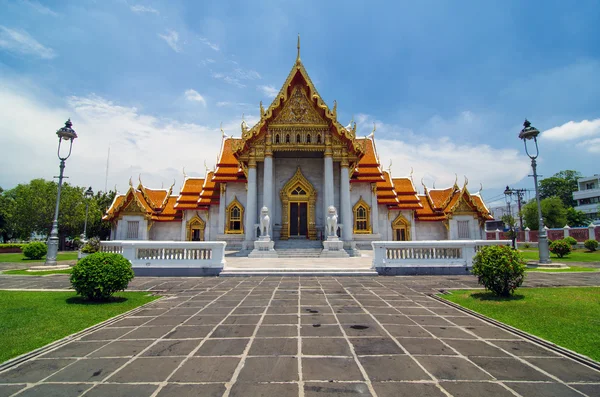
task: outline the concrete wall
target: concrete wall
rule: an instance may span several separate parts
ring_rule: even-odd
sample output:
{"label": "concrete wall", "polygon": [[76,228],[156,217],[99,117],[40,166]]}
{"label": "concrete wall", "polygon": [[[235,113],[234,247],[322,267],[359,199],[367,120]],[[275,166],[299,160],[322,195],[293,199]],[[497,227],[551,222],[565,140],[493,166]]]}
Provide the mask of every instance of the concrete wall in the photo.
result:
{"label": "concrete wall", "polygon": [[137,216],[127,215],[122,217],[118,222],[116,233],[115,240],[127,240],[127,221],[139,221],[138,236],[138,240],[148,240],[147,220],[142,216]]}
{"label": "concrete wall", "polygon": [[149,240],[164,241],[181,241],[181,222],[154,222],[150,230],[149,235]]}
{"label": "concrete wall", "polygon": [[469,232],[470,234],[469,239],[485,239],[485,235],[482,228],[480,227],[477,219],[470,215],[458,215],[450,219],[449,225],[450,239],[455,240],[459,240],[458,234],[458,230],[457,221],[469,221]]}
{"label": "concrete wall", "polygon": [[412,236],[413,240],[444,240],[448,239],[448,234],[445,226],[441,222],[416,222],[415,224],[416,236]]}

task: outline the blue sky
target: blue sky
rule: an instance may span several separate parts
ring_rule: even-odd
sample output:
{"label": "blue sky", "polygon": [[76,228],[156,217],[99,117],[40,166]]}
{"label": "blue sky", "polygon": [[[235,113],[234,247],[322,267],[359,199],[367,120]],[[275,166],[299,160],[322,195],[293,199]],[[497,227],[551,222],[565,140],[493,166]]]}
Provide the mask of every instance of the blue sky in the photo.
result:
{"label": "blue sky", "polygon": [[0,121],[3,147],[1,187],[8,188],[36,177],[51,178],[57,171],[55,130],[70,116],[79,135],[66,168],[71,182],[104,190],[108,146],[111,152],[107,186],[125,190],[130,176],[156,188],[176,182],[176,190],[181,186],[183,166],[188,175],[201,175],[214,165],[221,138],[220,123],[228,135],[239,136],[242,113],[249,125],[257,120],[259,101],[269,105],[295,61],[297,33],[301,34],[301,57],[319,92],[330,106],[337,99],[339,120],[345,125],[353,118],[358,122],[360,135],[368,135],[376,122],[375,138],[383,167],[391,166],[394,177],[412,174],[418,187],[422,177],[427,186],[445,187],[467,175],[471,192],[479,189],[492,207],[505,186],[531,188],[530,163],[517,136],[525,116],[541,131],[539,173],[547,177],[563,169],[575,169],[586,175],[597,173],[600,144],[600,8],[597,1],[504,1],[500,2],[452,1],[274,1],[252,2],[218,1],[0,1]]}

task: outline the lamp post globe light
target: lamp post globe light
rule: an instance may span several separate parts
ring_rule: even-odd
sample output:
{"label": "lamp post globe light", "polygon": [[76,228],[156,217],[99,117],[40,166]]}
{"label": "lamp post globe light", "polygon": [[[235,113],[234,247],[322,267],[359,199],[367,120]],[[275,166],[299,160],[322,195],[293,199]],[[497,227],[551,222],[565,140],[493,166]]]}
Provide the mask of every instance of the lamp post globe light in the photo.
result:
{"label": "lamp post globe light", "polygon": [[[519,134],[519,138],[524,141],[525,149],[526,153],[531,160],[535,189],[539,223],[538,238],[539,260],[539,264],[547,264],[551,263],[549,253],[547,234],[544,226],[539,195],[537,175],[537,164],[536,160],[539,154],[539,150],[537,141],[537,137],[540,132],[526,119],[523,125],[524,127]],[[528,147],[528,141],[530,141],[533,140],[535,147],[535,155],[529,152]]]}
{"label": "lamp post globe light", "polygon": [[[64,127],[60,128],[56,133],[59,139],[57,154],[60,161],[59,171],[57,196],[54,217],[51,232],[48,241],[48,250],[45,264],[51,266],[57,265],[58,239],[58,218],[61,192],[65,162],[71,154],[73,141],[77,138],[77,134],[72,128],[72,122],[68,119]],[[68,142],[68,154],[66,151],[66,147],[62,145],[63,141]]]}
{"label": "lamp post globe light", "polygon": [[88,218],[89,204],[89,200],[93,197],[94,193],[91,187],[91,186],[85,191],[84,195],[86,203],[86,209],[85,216],[84,229],[83,233],[81,237],[82,241],[86,241],[87,239],[87,224]]}

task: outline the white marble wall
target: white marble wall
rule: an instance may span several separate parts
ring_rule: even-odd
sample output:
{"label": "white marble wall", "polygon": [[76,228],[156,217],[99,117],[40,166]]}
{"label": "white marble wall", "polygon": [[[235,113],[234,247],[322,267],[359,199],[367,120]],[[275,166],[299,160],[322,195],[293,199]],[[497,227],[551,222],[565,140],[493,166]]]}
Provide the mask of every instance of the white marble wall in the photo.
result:
{"label": "white marble wall", "polygon": [[138,240],[148,240],[147,220],[142,216],[125,215],[118,222],[116,233],[115,240],[127,240],[127,233],[128,221],[139,221],[138,236]]}
{"label": "white marble wall", "polygon": [[457,221],[468,221],[470,234],[469,239],[483,239],[483,228],[481,228],[477,219],[470,215],[458,215],[453,217],[450,221],[449,225],[450,235],[450,239],[456,240],[459,239],[458,234],[458,230]]}
{"label": "white marble wall", "polygon": [[[162,241],[181,241],[181,222],[154,222],[150,230],[149,235],[150,236],[149,240]],[[185,240],[185,234],[184,237]]]}
{"label": "white marble wall", "polygon": [[440,220],[439,222],[416,222],[415,228],[416,232],[416,236],[413,235],[412,240],[446,240],[448,237],[447,228],[445,227]]}

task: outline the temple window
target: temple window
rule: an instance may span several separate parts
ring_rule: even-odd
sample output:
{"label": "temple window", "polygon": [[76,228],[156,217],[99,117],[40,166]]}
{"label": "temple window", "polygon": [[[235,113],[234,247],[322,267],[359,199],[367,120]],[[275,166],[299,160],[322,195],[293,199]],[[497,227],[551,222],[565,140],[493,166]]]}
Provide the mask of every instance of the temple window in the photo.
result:
{"label": "temple window", "polygon": [[308,134],[306,140],[307,143],[311,143],[311,136],[312,135]]}
{"label": "temple window", "polygon": [[322,143],[322,139],[320,134],[318,134],[317,137],[317,143],[320,144]]}
{"label": "temple window", "polygon": [[460,239],[470,239],[470,234],[469,221],[457,221],[458,237]]}
{"label": "temple window", "polygon": [[402,214],[398,214],[398,215],[392,223],[393,239],[395,241],[410,241],[410,223]]}
{"label": "temple window", "polygon": [[370,222],[370,208],[366,202],[361,197],[355,205],[353,209],[354,215],[354,233],[371,233]]}
{"label": "temple window", "polygon": [[300,134],[297,134],[296,139],[296,143],[300,143],[301,142],[301,138]]}
{"label": "temple window", "polygon": [[240,202],[234,196],[234,200],[228,205],[226,213],[227,217],[226,228],[225,232],[231,234],[243,234],[243,214],[244,210]]}
{"label": "temple window", "polygon": [[139,223],[139,221],[127,221],[127,230],[126,239],[134,239],[132,240],[138,239]]}
{"label": "temple window", "polygon": [[279,134],[276,134],[275,139],[275,143],[278,144],[280,143],[280,138]]}
{"label": "temple window", "polygon": [[290,135],[288,134],[286,134],[286,139],[285,143],[290,143]]}

